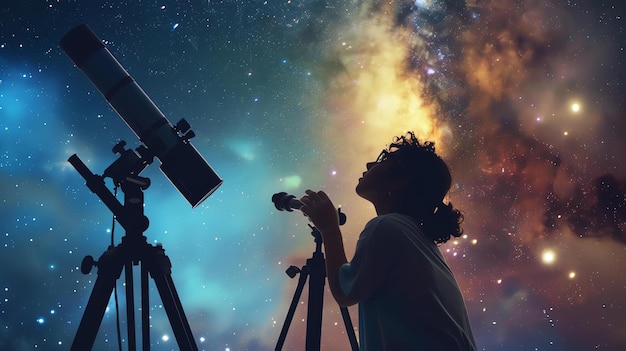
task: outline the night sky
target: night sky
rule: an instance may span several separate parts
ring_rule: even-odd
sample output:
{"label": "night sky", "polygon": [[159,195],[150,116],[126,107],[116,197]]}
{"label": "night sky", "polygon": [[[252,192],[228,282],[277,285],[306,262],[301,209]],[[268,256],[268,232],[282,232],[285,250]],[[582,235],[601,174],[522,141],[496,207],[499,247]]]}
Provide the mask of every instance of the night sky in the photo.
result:
{"label": "night sky", "polygon": [[[518,0],[315,1],[311,0],[225,1],[4,1],[0,11],[0,350],[69,350],[97,276],[97,268],[83,276],[79,267],[84,255],[101,256],[112,240],[118,245],[124,232],[120,225],[112,226],[112,213],[85,185],[85,181],[66,160],[75,153],[98,175],[117,158],[110,150],[120,139],[137,148],[139,140],[58,45],[64,34],[81,23],[88,24],[173,124],[184,117],[198,136],[191,141],[224,181],[222,186],[194,210],[153,163],[142,174],[153,182],[145,192],[145,212],[151,223],[145,234],[151,244],[161,243],[173,263],[172,276],[200,350],[274,350],[297,282],[284,273],[290,265],[302,267],[315,248],[305,216],[275,210],[270,196],[283,191],[299,196],[308,188],[326,190],[348,218],[343,228],[345,245],[351,258],[360,229],[375,214],[372,205],[354,195],[354,188],[366,165],[396,136],[412,129],[421,139],[435,141],[437,150],[450,165],[454,180],[449,200],[465,214],[465,235],[440,247],[462,287],[479,350],[626,350],[626,122],[624,114],[626,74],[626,4],[622,1]],[[152,285],[150,300],[152,350],[179,349],[156,290]],[[322,350],[350,349],[338,306],[326,293],[322,337]],[[115,302],[111,299],[93,350],[117,350]],[[288,334],[284,350],[304,350],[306,290]],[[122,278],[118,284],[123,344],[126,349],[125,295]],[[356,325],[356,308],[350,311]]]}

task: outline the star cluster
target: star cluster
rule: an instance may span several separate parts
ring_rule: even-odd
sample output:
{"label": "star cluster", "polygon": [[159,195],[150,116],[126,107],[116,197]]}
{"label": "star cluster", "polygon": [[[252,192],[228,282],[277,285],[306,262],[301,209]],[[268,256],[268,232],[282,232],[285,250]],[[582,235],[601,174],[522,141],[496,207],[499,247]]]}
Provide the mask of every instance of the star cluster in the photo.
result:
{"label": "star cluster", "polygon": [[[127,3],[82,1],[18,1],[0,9],[0,274],[0,350],[67,350],[71,344],[97,277],[97,268],[87,276],[79,271],[84,255],[99,256],[125,233],[67,160],[74,152],[98,175],[117,157],[109,151],[119,139],[138,146],[137,138],[57,45],[65,33],[82,22],[90,26],[173,124],[184,116],[198,136],[191,141],[224,180],[224,185],[194,210],[153,164],[141,174],[153,180],[145,195],[145,212],[151,223],[145,234],[151,244],[161,243],[172,262],[172,276],[200,350],[273,350],[298,281],[283,273],[290,265],[303,266],[315,248],[306,219],[298,213],[277,212],[270,200],[273,193],[284,191],[298,196],[308,189],[325,189],[349,217],[342,232],[350,256],[361,228],[375,211],[353,193],[357,178],[393,137],[411,129],[422,139],[435,141],[437,150],[451,166],[454,184],[448,199],[465,214],[464,236],[440,246],[462,287],[479,350],[621,350],[626,348],[625,277],[622,268],[626,259],[626,147],[624,139],[625,5],[607,1],[476,1],[421,0],[411,1],[185,1]],[[156,289],[151,285],[150,312],[152,350],[179,349]],[[321,349],[350,349],[338,307],[326,293]],[[93,350],[117,350],[116,305],[111,298]],[[305,288],[283,349],[304,349],[307,294]],[[117,283],[123,344],[127,344],[124,281]],[[356,326],[356,309],[350,309]]]}

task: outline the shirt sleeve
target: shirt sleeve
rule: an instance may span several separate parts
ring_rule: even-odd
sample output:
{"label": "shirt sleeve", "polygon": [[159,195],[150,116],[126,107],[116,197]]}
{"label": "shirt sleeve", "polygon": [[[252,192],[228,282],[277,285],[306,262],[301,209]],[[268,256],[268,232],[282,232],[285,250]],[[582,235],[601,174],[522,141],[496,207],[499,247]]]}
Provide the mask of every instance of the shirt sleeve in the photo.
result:
{"label": "shirt sleeve", "polygon": [[348,263],[343,264],[339,270],[339,281],[341,289],[345,295],[359,302],[368,299],[379,287],[387,275],[391,267],[394,260],[393,250],[391,250],[390,235],[386,235],[394,229],[390,227],[391,222],[383,220],[383,217],[376,217],[368,223],[359,237],[353,259]]}

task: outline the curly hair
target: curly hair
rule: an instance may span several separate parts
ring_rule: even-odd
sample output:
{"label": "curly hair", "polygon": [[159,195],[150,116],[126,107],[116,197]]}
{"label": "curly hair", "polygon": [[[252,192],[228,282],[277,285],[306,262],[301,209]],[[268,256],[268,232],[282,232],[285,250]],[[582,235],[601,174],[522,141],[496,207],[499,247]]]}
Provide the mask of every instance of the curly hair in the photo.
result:
{"label": "curly hair", "polygon": [[435,143],[430,141],[420,142],[412,131],[404,135],[395,137],[387,149],[383,151],[379,157],[379,161],[390,159],[394,161],[394,174],[409,180],[407,187],[402,193],[395,195],[400,197],[399,201],[400,205],[397,211],[415,218],[422,226],[426,235],[437,244],[444,243],[452,237],[459,237],[463,232],[461,225],[463,221],[463,216],[459,210],[454,208],[452,203],[444,204],[443,201],[451,186],[451,176],[448,166],[435,152]]}

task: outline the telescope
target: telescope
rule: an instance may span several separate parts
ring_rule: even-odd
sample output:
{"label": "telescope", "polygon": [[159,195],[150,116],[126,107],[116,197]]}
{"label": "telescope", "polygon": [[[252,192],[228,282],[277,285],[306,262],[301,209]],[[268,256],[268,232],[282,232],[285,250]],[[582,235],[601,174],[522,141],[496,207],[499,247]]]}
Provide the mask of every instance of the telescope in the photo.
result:
{"label": "telescope", "polygon": [[[73,29],[62,38],[60,45],[78,68],[80,68],[140,140],[141,145],[134,150],[125,148],[126,142],[121,140],[113,149],[120,157],[106,168],[102,176],[92,173],[75,153],[68,160],[86,181],[87,187],[95,193],[113,213],[114,217],[127,232],[117,247],[112,243],[96,262],[92,256],[86,256],[81,265],[81,272],[88,275],[94,266],[98,266],[98,275],[70,350],[75,351],[84,351],[92,348],[117,280],[125,272],[128,350],[136,351],[135,308],[133,266],[140,265],[142,350],[150,350],[149,277],[153,279],[181,351],[199,351],[171,276],[171,262],[161,244],[150,245],[143,233],[149,226],[148,218],[144,214],[144,192],[150,185],[150,180],[139,175],[157,157],[161,163],[160,169],[191,205],[195,208],[221,185],[222,180],[189,141],[195,134],[184,118],[173,126],[88,26],[83,24]],[[105,185],[104,180],[108,176],[124,194],[123,205]],[[121,337],[117,343],[121,350]]]}
{"label": "telescope", "polygon": [[[288,194],[285,192],[275,193],[272,197],[272,201],[274,204],[276,209],[280,211],[284,211],[293,212],[293,210],[300,210],[303,205],[301,201],[293,195]],[[337,210],[339,218],[339,224],[342,225],[346,223],[347,217],[341,210],[339,207]]]}
{"label": "telescope", "polygon": [[160,168],[162,172],[193,207],[197,206],[215,191],[223,181],[189,141],[195,135],[188,122],[183,119],[173,126],[164,115],[88,26],[83,24],[74,28],[62,38],[60,45],[73,62],[88,78],[139,139],[142,144],[140,155],[143,162],[150,163],[155,156],[161,163]]}

